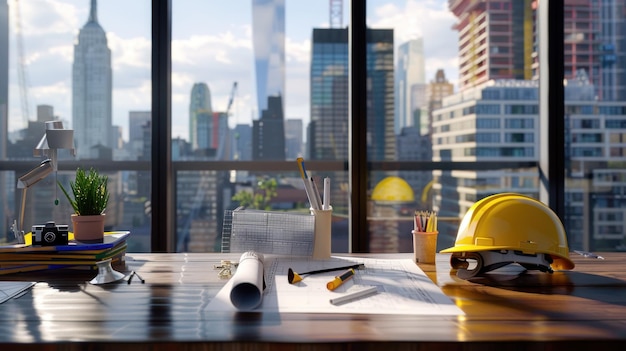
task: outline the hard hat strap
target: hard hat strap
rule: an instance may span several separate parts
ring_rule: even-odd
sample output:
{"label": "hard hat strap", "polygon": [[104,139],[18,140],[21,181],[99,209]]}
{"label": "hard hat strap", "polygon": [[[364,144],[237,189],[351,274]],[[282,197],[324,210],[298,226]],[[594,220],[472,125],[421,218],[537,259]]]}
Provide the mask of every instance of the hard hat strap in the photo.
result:
{"label": "hard hat strap", "polygon": [[452,254],[450,263],[453,268],[457,269],[457,276],[463,279],[468,279],[494,270],[512,263],[516,263],[528,270],[538,270],[551,273],[553,272],[550,266],[552,260],[550,256],[545,254],[525,254],[519,251],[509,250],[494,250],[492,251],[464,252]]}

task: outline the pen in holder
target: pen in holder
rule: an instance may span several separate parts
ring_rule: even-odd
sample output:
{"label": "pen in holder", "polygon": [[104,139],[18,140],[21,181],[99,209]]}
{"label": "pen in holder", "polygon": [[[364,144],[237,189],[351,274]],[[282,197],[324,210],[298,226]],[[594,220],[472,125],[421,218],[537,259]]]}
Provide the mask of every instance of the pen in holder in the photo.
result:
{"label": "pen in holder", "polygon": [[331,230],[332,210],[332,206],[327,210],[321,210],[311,209],[311,213],[314,217],[314,236],[313,259],[328,259],[331,255]]}

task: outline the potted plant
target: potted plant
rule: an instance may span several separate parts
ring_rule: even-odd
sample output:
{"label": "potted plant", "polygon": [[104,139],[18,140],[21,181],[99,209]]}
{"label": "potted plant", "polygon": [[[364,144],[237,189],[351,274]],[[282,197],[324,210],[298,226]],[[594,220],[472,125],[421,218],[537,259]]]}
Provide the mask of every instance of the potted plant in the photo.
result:
{"label": "potted plant", "polygon": [[69,181],[72,195],[66,190],[60,182],[57,183],[70,203],[75,213],[70,216],[73,224],[74,238],[78,241],[98,241],[103,239],[104,231],[105,210],[107,206],[109,198],[109,193],[107,187],[108,177],[100,174],[92,168],[87,172],[83,169],[79,167],[76,172],[75,182]]}

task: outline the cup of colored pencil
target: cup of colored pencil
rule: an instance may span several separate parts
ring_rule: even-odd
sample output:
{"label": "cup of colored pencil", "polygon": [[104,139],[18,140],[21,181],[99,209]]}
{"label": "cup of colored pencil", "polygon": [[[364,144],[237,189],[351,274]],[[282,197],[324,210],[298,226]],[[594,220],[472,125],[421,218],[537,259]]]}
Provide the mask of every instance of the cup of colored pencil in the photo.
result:
{"label": "cup of colored pencil", "polygon": [[413,242],[414,261],[418,263],[435,264],[438,232],[437,227],[437,216],[435,212],[429,211],[416,211],[414,219]]}

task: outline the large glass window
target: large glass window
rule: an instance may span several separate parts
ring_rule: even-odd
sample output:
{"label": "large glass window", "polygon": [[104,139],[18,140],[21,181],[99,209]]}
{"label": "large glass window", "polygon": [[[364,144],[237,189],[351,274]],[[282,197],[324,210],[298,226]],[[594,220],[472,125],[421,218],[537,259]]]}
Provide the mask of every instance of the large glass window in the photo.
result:
{"label": "large glass window", "polygon": [[[58,152],[58,173],[51,174],[27,190],[23,229],[44,221],[69,222],[69,206],[59,194],[56,182],[68,183],[77,166],[97,168],[109,175],[113,198],[107,213],[108,230],[132,230],[129,251],[151,251],[155,231],[166,231],[157,239],[172,242],[171,251],[220,251],[224,211],[243,204],[279,211],[308,212],[309,205],[295,159],[301,156],[319,186],[323,177],[331,178],[333,201],[333,252],[348,251],[356,247],[374,252],[407,251],[413,210],[438,210],[441,219],[439,249],[452,244],[460,218],[474,202],[491,193],[513,191],[539,197],[541,186],[536,165],[544,148],[542,107],[538,102],[542,76],[535,1],[486,1],[497,8],[472,1],[366,1],[364,25],[355,24],[350,33],[349,18],[363,5],[356,1],[306,2],[287,0],[230,2],[172,1],[171,69],[152,73],[151,58],[164,52],[162,45],[153,50],[151,28],[167,28],[167,16],[151,17],[153,5],[165,1],[9,0],[0,2],[0,174],[3,227],[7,228],[20,217],[21,191],[15,187],[18,178],[40,164],[33,153],[48,120],[59,119],[75,132],[76,157],[67,150]],[[564,5],[564,130],[549,133],[565,133],[565,198],[577,198],[567,203],[563,218],[572,248],[614,250],[626,247],[618,228],[623,228],[622,177],[626,115],[624,76],[625,58],[623,2],[607,1]],[[151,228],[154,212],[167,204],[152,202],[153,146],[164,142],[152,132],[163,127],[165,111],[151,111],[154,74],[171,77],[171,181],[162,185],[173,192],[172,229]],[[275,192],[266,201],[246,203],[245,192],[262,193],[275,185]],[[355,90],[354,64],[364,71],[363,92]],[[355,35],[364,37],[363,56],[354,57]],[[348,231],[362,216],[368,224],[349,236]],[[366,162],[349,171],[357,153],[366,154]],[[363,174],[366,186],[353,188],[356,173]],[[355,191],[366,204],[355,212]],[[0,241],[12,241],[11,231],[4,231]],[[489,34],[494,25],[500,26],[496,37]],[[601,48],[594,56],[582,49]],[[361,102],[365,109],[350,115]],[[580,27],[594,35],[580,36]],[[363,121],[366,127],[360,130],[354,121]],[[499,59],[494,67],[490,55]]]}
{"label": "large glass window", "polygon": [[[14,222],[28,233],[32,225],[53,221],[59,224],[70,224],[71,207],[57,186],[57,181],[67,186],[77,167],[94,167],[109,177],[110,201],[106,213],[106,230],[131,230],[132,234],[128,242],[128,251],[150,251],[150,162],[151,80],[151,4],[150,0],[136,1],[108,0],[104,1],[74,0],[27,1],[9,0],[0,2],[0,133],[0,151],[4,167],[0,175],[2,231],[0,241],[14,240],[9,228]],[[44,158],[34,156],[35,148],[44,134],[45,121],[60,120],[65,128],[74,130],[75,157],[70,150],[60,149],[55,163],[58,170],[29,187],[23,200],[22,190],[16,187],[17,180],[39,164]],[[23,223],[20,206],[24,199]]]}

